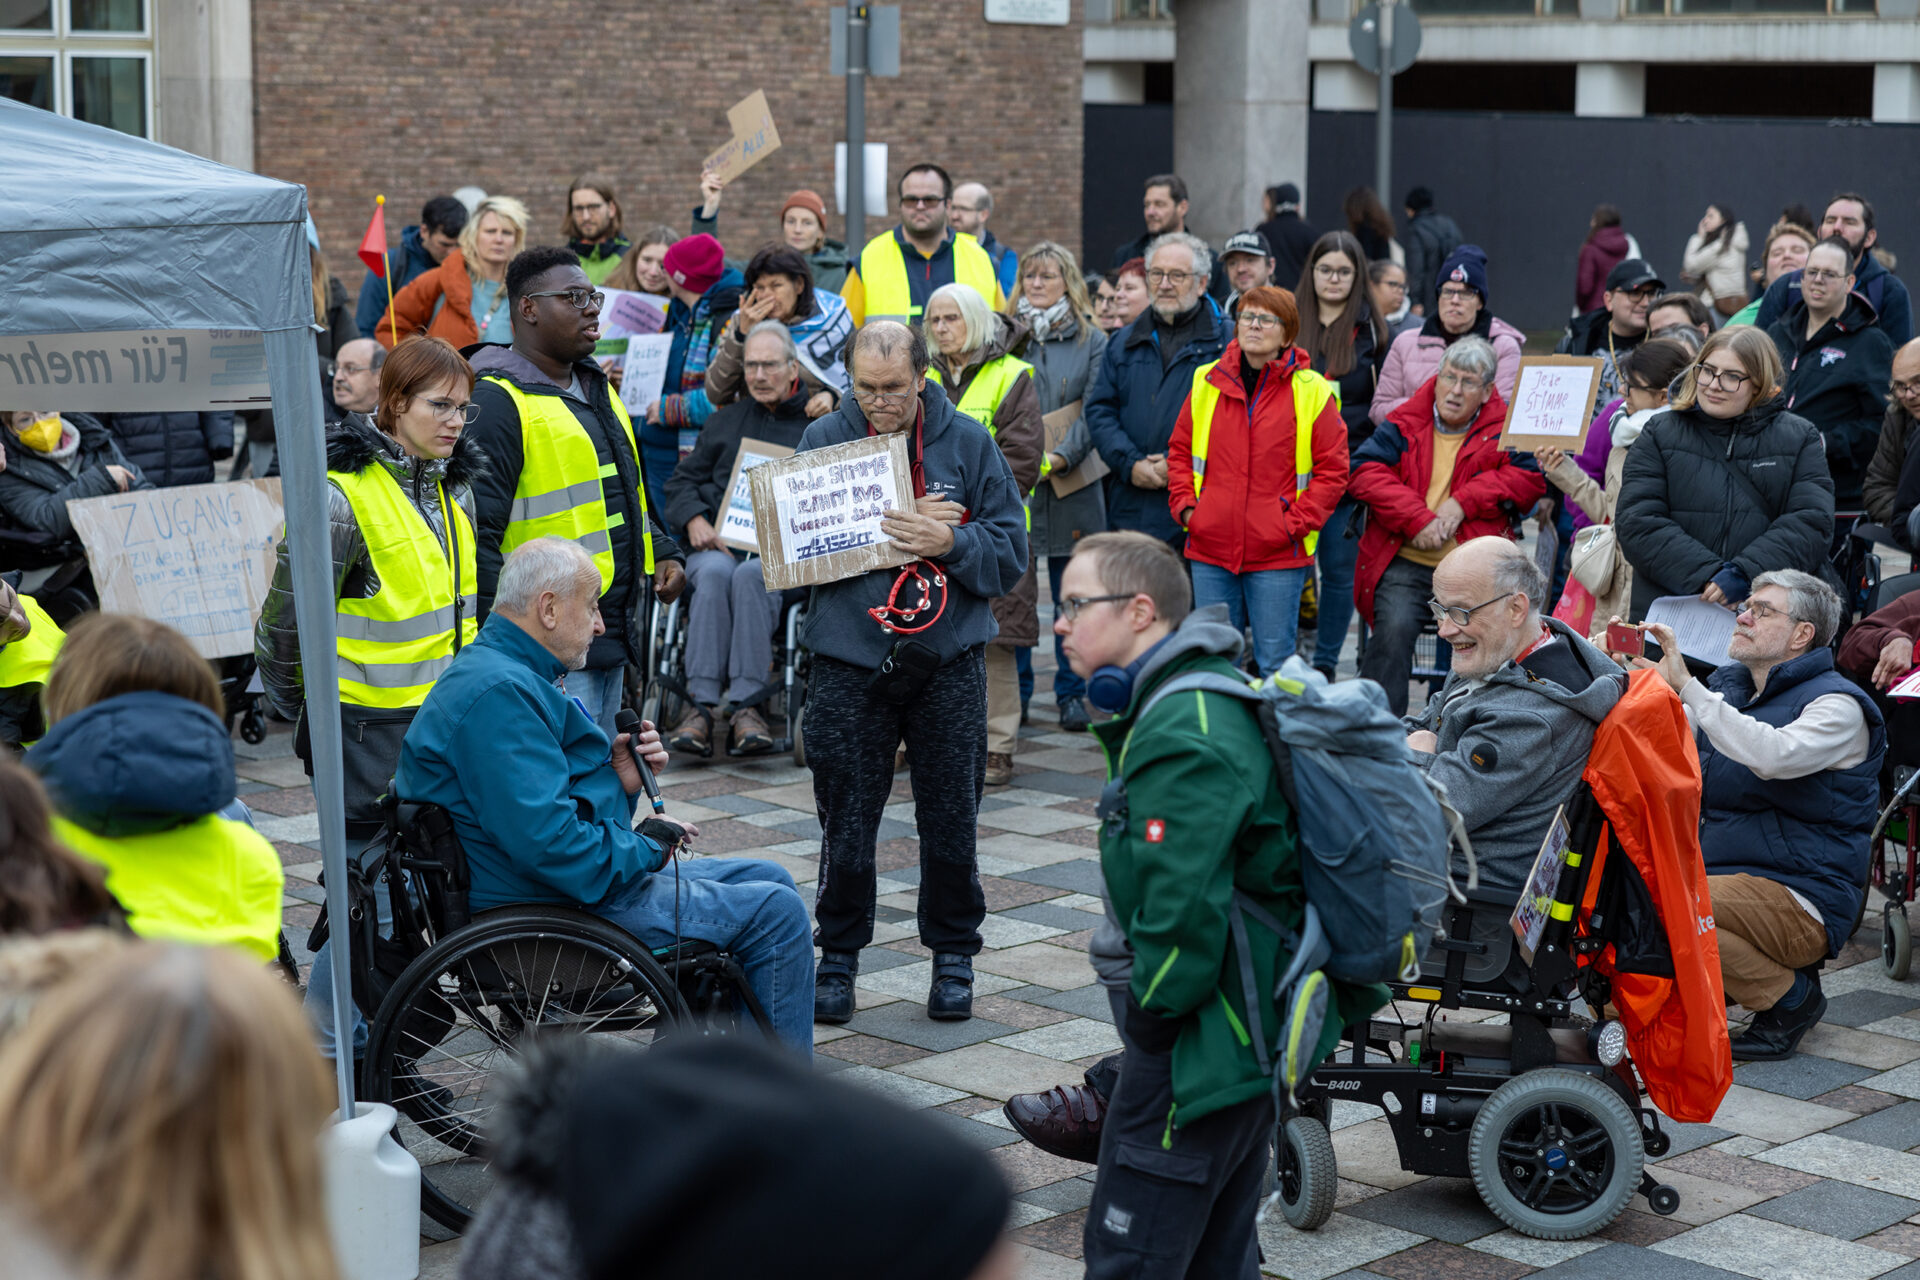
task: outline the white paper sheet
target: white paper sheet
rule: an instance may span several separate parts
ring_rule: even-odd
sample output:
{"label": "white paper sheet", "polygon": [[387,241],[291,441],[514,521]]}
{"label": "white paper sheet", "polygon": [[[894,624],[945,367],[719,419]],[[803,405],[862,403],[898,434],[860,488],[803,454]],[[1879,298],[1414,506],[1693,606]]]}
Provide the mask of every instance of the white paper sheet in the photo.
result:
{"label": "white paper sheet", "polygon": [[1727,647],[1733,633],[1736,613],[1728,608],[1688,595],[1655,598],[1643,620],[1671,627],[1686,657],[1718,667],[1729,662]]}
{"label": "white paper sheet", "polygon": [[672,335],[660,333],[627,337],[621,397],[629,412],[638,421],[661,397],[672,341]]}
{"label": "white paper sheet", "polygon": [[1888,690],[1888,696],[1895,699],[1920,699],[1920,667],[1917,667],[1896,681]]}

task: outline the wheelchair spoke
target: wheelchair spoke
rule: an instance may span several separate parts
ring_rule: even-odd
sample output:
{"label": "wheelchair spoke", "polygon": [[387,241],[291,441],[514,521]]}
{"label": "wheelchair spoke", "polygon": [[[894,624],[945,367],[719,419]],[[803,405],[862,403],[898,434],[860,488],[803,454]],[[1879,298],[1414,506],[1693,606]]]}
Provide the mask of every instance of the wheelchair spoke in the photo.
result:
{"label": "wheelchair spoke", "polygon": [[1553,1182],[1553,1174],[1542,1163],[1536,1165],[1531,1178],[1524,1192],[1519,1193],[1522,1201],[1531,1207],[1540,1208],[1546,1191]]}

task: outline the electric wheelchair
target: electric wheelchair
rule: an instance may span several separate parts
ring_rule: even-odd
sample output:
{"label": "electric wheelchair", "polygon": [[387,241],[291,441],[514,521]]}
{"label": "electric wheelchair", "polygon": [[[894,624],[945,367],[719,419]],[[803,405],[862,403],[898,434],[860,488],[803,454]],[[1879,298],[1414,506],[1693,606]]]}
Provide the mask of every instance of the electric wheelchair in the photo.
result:
{"label": "electric wheelchair", "polygon": [[[1446,906],[1443,934],[1423,959],[1417,980],[1392,984],[1393,1003],[1363,1026],[1350,1027],[1344,1044],[1300,1083],[1296,1113],[1283,1117],[1276,1143],[1277,1200],[1284,1217],[1298,1229],[1317,1229],[1333,1211],[1338,1168],[1329,1128],[1333,1100],[1372,1104],[1384,1110],[1404,1169],[1415,1174],[1471,1178],[1486,1205],[1511,1228],[1544,1239],[1574,1239],[1599,1230],[1615,1219],[1638,1191],[1658,1215],[1674,1213],[1680,1195],[1645,1171],[1645,1157],[1665,1154],[1671,1143],[1626,1057],[1625,1027],[1611,1020],[1586,1025],[1582,1004],[1605,1010],[1609,983],[1587,961],[1630,930],[1646,930],[1650,913],[1644,881],[1611,834],[1596,884],[1592,856],[1569,858],[1531,963],[1521,953],[1510,923],[1516,893],[1476,891]],[[1584,782],[1567,806],[1568,850],[1595,850],[1607,820]],[[1478,1010],[1506,1016],[1506,1023],[1447,1021],[1445,1010]],[[1398,1010],[1406,1000],[1426,1007],[1417,1021],[1400,1020]]]}
{"label": "electric wheelchair", "polygon": [[[371,1010],[364,1062],[358,1065],[360,1099],[393,1105],[401,1117],[396,1136],[422,1166],[422,1209],[439,1224],[460,1232],[491,1188],[487,1126],[501,1074],[535,1037],[587,1034],[637,1051],[671,1035],[723,1033],[749,1023],[771,1038],[772,1026],[735,958],[703,940],[652,949],[626,931],[585,911],[550,905],[522,905],[472,912],[468,907],[469,869],[449,814],[437,805],[405,803],[389,795],[383,799],[387,827],[349,868],[349,933],[353,1000],[362,1011]],[[330,930],[324,910],[307,948],[316,951]],[[391,928],[379,923],[382,894],[391,908]]]}
{"label": "electric wheelchair", "polygon": [[[642,718],[656,725],[664,738],[692,704],[685,682],[688,598],[684,595],[670,604],[654,600],[648,617],[646,661],[641,669],[644,685],[638,696]],[[778,682],[764,707],[776,734],[772,750],[738,758],[759,758],[791,751],[795,765],[806,767],[801,720],[809,660],[799,641],[808,592],[804,587],[783,593],[769,678],[778,671]],[[716,731],[724,727],[716,715]]]}

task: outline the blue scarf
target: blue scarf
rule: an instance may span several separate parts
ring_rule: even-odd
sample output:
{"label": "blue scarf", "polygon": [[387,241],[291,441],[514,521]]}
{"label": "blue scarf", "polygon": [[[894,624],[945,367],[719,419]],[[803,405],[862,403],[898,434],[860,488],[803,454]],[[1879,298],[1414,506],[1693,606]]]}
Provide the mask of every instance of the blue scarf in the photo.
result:
{"label": "blue scarf", "polygon": [[801,362],[816,380],[839,395],[844,395],[848,387],[848,377],[844,364],[844,352],[854,329],[849,310],[840,295],[816,288],[813,295],[815,306],[812,315],[791,325],[790,332],[798,350]]}

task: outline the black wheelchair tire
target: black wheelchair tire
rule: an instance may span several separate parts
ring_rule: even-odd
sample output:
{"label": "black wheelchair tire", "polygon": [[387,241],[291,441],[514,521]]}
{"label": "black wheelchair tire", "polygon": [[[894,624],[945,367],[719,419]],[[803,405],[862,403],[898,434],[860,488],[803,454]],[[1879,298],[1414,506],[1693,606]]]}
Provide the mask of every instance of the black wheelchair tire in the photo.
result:
{"label": "black wheelchair tire", "polygon": [[[1536,1238],[1554,1240],[1580,1239],[1604,1228],[1619,1216],[1639,1187],[1645,1159],[1641,1126],[1614,1088],[1595,1077],[1559,1068],[1547,1068],[1518,1075],[1497,1088],[1475,1116],[1469,1140],[1468,1164],[1475,1187],[1490,1210],[1515,1230]],[[1578,1163],[1582,1181],[1597,1171],[1599,1184],[1588,1191],[1578,1189],[1575,1179],[1561,1171]],[[1548,1207],[1536,1201],[1575,1186],[1570,1202]],[[1512,1184],[1522,1176],[1532,1179],[1526,1193],[1517,1192]]]}
{"label": "black wheelchair tire", "polygon": [[1282,1126],[1276,1146],[1276,1181],[1282,1215],[1296,1230],[1313,1231],[1324,1225],[1334,1211],[1337,1188],[1337,1160],[1328,1129],[1321,1121],[1307,1115],[1295,1115]]}
{"label": "black wheelchair tire", "polygon": [[1908,978],[1912,963],[1912,942],[1910,926],[1903,905],[1889,901],[1883,907],[1881,951],[1884,971],[1892,980],[1903,981]]}
{"label": "black wheelchair tire", "polygon": [[792,742],[792,758],[796,767],[807,768],[808,764],[804,738],[803,721],[804,703],[790,711],[790,734]]}
{"label": "black wheelchair tire", "polygon": [[[417,1070],[426,1053],[405,1057],[403,1035],[424,1018],[434,1027],[459,1013],[454,1004],[461,993],[445,988],[440,981],[462,963],[499,964],[493,949],[518,943],[536,947],[565,943],[620,967],[621,981],[632,985],[652,1001],[661,1034],[690,1022],[692,1016],[675,982],[643,943],[617,926],[584,912],[553,906],[521,906],[486,912],[467,926],[444,937],[414,960],[394,983],[371,1022],[362,1086],[364,1100],[390,1104],[432,1141],[464,1158],[451,1162],[422,1160],[421,1205],[428,1217],[455,1233],[466,1228],[480,1199],[460,1191],[446,1175],[447,1164],[466,1165],[477,1158],[484,1176],[484,1132],[441,1103],[437,1095],[453,1096]],[[395,1097],[396,1078],[406,1079],[410,1070],[430,1087],[416,1090],[414,1103]],[[549,1008],[542,999],[533,1022],[544,1022]],[[487,1036],[511,1057],[514,1047]],[[448,1021],[441,1040],[449,1038],[453,1025]],[[469,1027],[459,1035],[485,1034]]]}

